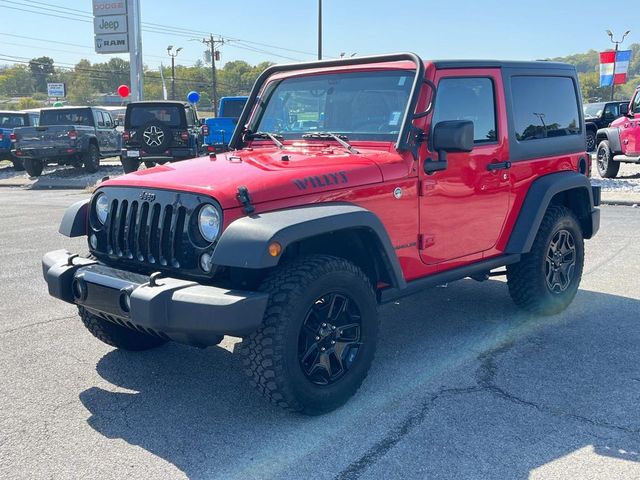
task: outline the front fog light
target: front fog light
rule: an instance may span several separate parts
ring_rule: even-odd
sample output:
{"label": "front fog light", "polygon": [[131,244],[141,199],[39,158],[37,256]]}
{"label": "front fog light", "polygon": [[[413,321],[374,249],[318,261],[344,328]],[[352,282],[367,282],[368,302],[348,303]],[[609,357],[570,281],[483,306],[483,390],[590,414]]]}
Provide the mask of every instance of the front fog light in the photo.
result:
{"label": "front fog light", "polygon": [[211,272],[213,266],[212,262],[212,258],[211,254],[207,253],[203,253],[200,258],[200,267],[204,272],[209,273]]}
{"label": "front fog light", "polygon": [[93,250],[96,250],[97,248],[98,242],[97,237],[95,234],[91,234],[89,238],[90,245]]}

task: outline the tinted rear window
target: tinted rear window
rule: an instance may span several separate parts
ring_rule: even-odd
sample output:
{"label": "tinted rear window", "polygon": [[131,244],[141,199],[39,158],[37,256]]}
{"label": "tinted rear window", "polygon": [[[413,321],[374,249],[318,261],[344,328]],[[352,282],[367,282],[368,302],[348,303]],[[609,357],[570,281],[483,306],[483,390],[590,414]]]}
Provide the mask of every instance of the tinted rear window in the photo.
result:
{"label": "tinted rear window", "polygon": [[143,106],[135,106],[130,109],[127,126],[134,128],[139,127],[149,122],[156,121],[171,127],[180,127],[183,123],[181,113],[181,109],[184,113],[184,108],[176,106]]}
{"label": "tinted rear window", "polygon": [[511,85],[513,101],[513,111],[515,131],[517,140],[522,141],[581,134],[578,106],[578,99],[573,80],[568,77],[513,76]]}
{"label": "tinted rear window", "polygon": [[233,100],[225,100],[223,104],[223,110],[221,113],[221,117],[226,117],[238,119],[241,114],[246,102],[246,99],[235,99]]}
{"label": "tinted rear window", "polygon": [[26,116],[22,115],[14,114],[0,114],[0,127],[5,128],[11,128],[23,126],[27,125]]}
{"label": "tinted rear window", "polygon": [[49,125],[76,125],[93,126],[93,118],[90,110],[86,109],[59,109],[57,110],[42,110],[40,116],[40,124],[44,126]]}

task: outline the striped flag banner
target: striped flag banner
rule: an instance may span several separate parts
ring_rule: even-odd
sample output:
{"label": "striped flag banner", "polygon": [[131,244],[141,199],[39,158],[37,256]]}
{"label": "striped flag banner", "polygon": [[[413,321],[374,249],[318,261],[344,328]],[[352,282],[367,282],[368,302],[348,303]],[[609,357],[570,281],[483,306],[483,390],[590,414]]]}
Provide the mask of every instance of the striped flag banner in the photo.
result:
{"label": "striped flag banner", "polygon": [[[627,83],[627,74],[631,58],[632,50],[629,50],[614,52],[615,51],[600,52],[600,87],[611,86],[613,81],[615,85]],[[615,66],[615,80],[614,77],[614,64]]]}

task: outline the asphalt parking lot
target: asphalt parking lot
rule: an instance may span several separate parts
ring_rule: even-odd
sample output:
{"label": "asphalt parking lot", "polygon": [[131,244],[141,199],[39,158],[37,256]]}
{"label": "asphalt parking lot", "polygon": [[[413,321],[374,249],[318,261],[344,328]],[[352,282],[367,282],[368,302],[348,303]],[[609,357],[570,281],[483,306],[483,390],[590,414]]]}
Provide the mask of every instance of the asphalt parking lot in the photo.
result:
{"label": "asphalt parking lot", "polygon": [[381,309],[382,325],[378,353],[372,369],[360,392],[344,407],[323,417],[309,418],[282,412],[254,393],[243,375],[239,357],[232,354],[235,341],[227,337],[221,346],[203,350],[172,344],[142,353],[119,352],[95,340],[82,326],[73,307],[49,298],[41,276],[40,259],[44,252],[58,248],[85,251],[83,239],[70,240],[56,233],[64,207],[86,195],[72,191],[31,191],[0,188],[0,210],[2,299],[0,309],[0,478],[342,478],[453,478],[460,479],[577,478],[628,479],[640,477],[640,209],[627,206],[603,206],[600,235],[587,243],[585,272],[580,292],[571,307],[558,317],[533,318],[516,310],[502,281],[475,282],[467,280],[426,291]]}

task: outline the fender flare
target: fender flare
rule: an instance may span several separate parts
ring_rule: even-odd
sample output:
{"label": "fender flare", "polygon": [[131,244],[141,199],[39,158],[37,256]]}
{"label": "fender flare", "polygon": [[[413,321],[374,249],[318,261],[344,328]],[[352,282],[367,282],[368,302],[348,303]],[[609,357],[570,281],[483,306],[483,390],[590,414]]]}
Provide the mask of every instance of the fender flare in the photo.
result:
{"label": "fender flare", "polygon": [[268,245],[276,240],[285,251],[288,246],[296,242],[319,235],[347,229],[365,229],[374,234],[378,241],[377,247],[393,285],[398,288],[404,288],[406,284],[398,259],[389,237],[380,219],[372,212],[356,205],[344,203],[325,203],[314,205],[278,210],[240,218],[232,222],[223,232],[213,253],[212,262],[217,265],[253,269],[275,268],[281,257],[271,257],[268,252]]}
{"label": "fender flare", "polygon": [[622,152],[620,137],[619,129],[616,127],[609,127],[603,128],[597,130],[596,136],[596,140],[598,143],[598,138],[602,139],[603,135],[609,141],[610,149],[614,154]]}
{"label": "fender flare", "polygon": [[86,199],[74,203],[65,210],[59,229],[59,233],[68,237],[77,237],[87,235],[88,210],[90,199]]}
{"label": "fender flare", "polygon": [[[589,199],[588,213],[594,212],[594,201],[592,188],[589,178],[582,174],[571,171],[566,171],[546,175],[534,181],[528,191],[515,224],[505,248],[505,254],[523,254],[529,252],[536,236],[545,213],[553,198],[556,194],[566,191],[577,189],[584,189]],[[590,229],[594,231],[594,224]],[[592,221],[591,215],[588,221]]]}

